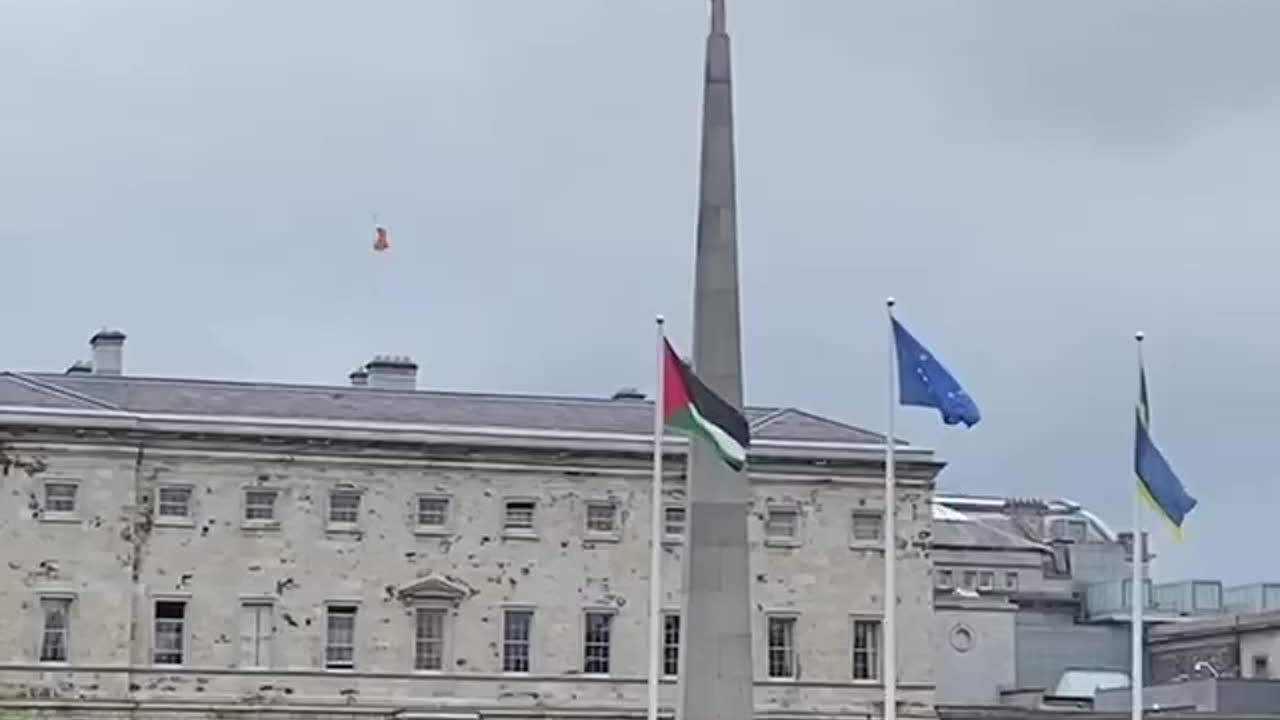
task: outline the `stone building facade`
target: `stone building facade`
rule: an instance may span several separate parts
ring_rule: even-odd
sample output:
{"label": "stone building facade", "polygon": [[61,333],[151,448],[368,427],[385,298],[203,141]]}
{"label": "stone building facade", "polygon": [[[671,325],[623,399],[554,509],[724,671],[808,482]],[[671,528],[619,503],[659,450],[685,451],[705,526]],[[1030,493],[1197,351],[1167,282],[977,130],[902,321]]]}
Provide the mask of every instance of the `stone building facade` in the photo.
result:
{"label": "stone building facade", "polygon": [[[1114,532],[1102,519],[1072,501],[951,495],[934,497],[933,579],[935,588],[936,701],[941,705],[1041,704],[1061,700],[1073,702],[1092,699],[1093,686],[1128,682],[1129,630],[1127,610],[1117,602],[1099,602],[1122,599],[1131,571],[1128,534]],[[1083,684],[1077,680],[1084,674],[1091,679]]]}
{"label": "stone building facade", "polygon": [[[379,358],[352,375],[352,385],[308,386],[134,377],[123,372],[123,334],[95,335],[93,363],[79,363],[64,374],[0,373],[0,555],[0,710],[76,712],[149,709],[175,716],[246,712],[424,717],[638,717],[644,714],[653,406],[633,391],[596,399],[417,391],[415,366],[404,358]],[[880,715],[883,436],[790,408],[749,408],[753,428],[751,529],[757,710],[760,717],[861,717]],[[929,544],[933,479],[941,466],[927,450],[903,446],[899,453],[900,715],[931,716],[934,696]],[[684,524],[682,439],[669,438],[663,523],[664,705],[670,708],[679,672],[679,600]]]}

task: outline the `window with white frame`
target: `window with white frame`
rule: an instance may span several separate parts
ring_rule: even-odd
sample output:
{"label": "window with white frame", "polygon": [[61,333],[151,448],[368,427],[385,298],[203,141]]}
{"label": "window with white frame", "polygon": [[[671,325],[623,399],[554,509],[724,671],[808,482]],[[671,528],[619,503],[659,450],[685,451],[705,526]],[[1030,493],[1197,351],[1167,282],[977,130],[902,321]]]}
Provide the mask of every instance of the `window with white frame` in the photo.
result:
{"label": "window with white frame", "polygon": [[593,500],[586,503],[586,529],[588,533],[597,534],[614,534],[617,530],[617,519],[618,511],[617,504],[610,500]]}
{"label": "window with white frame", "polygon": [[511,499],[504,502],[503,531],[521,534],[530,534],[535,531],[536,509],[536,501],[523,499]]}
{"label": "window with white frame", "polygon": [[1005,589],[1013,591],[1018,589],[1018,573],[1015,571],[1005,572]]}
{"label": "window with white frame", "polygon": [[271,664],[271,652],[274,633],[274,606],[269,600],[244,601],[241,606],[240,619],[240,668],[269,668]]}
{"label": "window with white frame", "polygon": [[954,574],[952,570],[948,569],[941,569],[937,571],[937,587],[944,589],[954,588]]}
{"label": "window with white frame", "polygon": [[331,490],[328,497],[328,524],[336,526],[353,526],[359,523],[359,519],[362,494],[357,490],[345,489]]}
{"label": "window with white frame", "polygon": [[684,536],[686,529],[686,509],[682,506],[668,506],[664,508],[663,527],[664,536],[670,539],[678,539]]}
{"label": "window with white frame", "polygon": [[852,540],[856,543],[872,543],[882,540],[883,515],[880,511],[868,510],[855,510],[852,514]]}
{"label": "window with white frame", "polygon": [[663,618],[662,671],[665,676],[677,676],[679,667],[680,617],[679,613],[664,613]]}
{"label": "window with white frame", "polygon": [[42,617],[42,631],[39,658],[41,662],[67,662],[69,657],[70,621],[71,598],[44,597],[39,600]]}
{"label": "window with white frame", "polygon": [[187,606],[186,600],[156,600],[154,606],[152,663],[156,665],[183,665],[185,658],[186,620]]}
{"label": "window with white frame", "polygon": [[585,673],[596,674],[608,674],[610,670],[612,631],[614,616],[611,611],[587,611],[584,617],[584,642],[583,653],[584,663],[583,668]]}
{"label": "window with white frame", "polygon": [[417,498],[416,518],[415,523],[420,530],[427,531],[442,531],[446,529],[449,519],[450,501],[448,497],[433,495],[424,495]]}
{"label": "window with white frame", "polygon": [[879,620],[863,619],[854,619],[853,624],[852,672],[853,679],[871,681],[878,680],[880,676],[881,652],[881,625]]}
{"label": "window with white frame", "polygon": [[325,664],[326,669],[353,669],[355,665],[355,639],[357,612],[357,607],[353,605],[333,604],[326,607]]}
{"label": "window with white frame", "polygon": [[796,618],[791,616],[772,616],[767,618],[767,669],[769,678],[796,678]]}
{"label": "window with white frame", "polygon": [[968,590],[976,589],[977,583],[977,571],[973,570],[965,570],[962,574],[962,588]]}
{"label": "window with white frame", "polygon": [[982,590],[990,590],[994,589],[994,571],[980,571],[978,579],[978,588]]}
{"label": "window with white frame", "polygon": [[45,514],[67,516],[73,515],[77,512],[78,498],[78,483],[69,481],[48,481],[44,484],[45,504]]}
{"label": "window with white frame", "polygon": [[531,661],[531,646],[533,611],[528,609],[508,609],[504,611],[502,647],[502,672],[530,673]]}
{"label": "window with white frame", "polygon": [[415,629],[414,633],[415,643],[414,669],[424,671],[440,671],[444,669],[445,649],[445,628],[448,611],[442,607],[417,607],[415,611]]}
{"label": "window with white frame", "polygon": [[192,492],[190,487],[180,486],[162,486],[157,489],[156,502],[156,515],[158,520],[186,520],[192,518],[191,506]]}
{"label": "window with white frame", "polygon": [[271,523],[277,520],[277,503],[279,492],[273,489],[256,488],[244,491],[244,520],[251,523]]}
{"label": "window with white frame", "polygon": [[770,507],[767,511],[765,525],[766,538],[770,540],[791,542],[797,540],[799,536],[799,509],[792,507]]}

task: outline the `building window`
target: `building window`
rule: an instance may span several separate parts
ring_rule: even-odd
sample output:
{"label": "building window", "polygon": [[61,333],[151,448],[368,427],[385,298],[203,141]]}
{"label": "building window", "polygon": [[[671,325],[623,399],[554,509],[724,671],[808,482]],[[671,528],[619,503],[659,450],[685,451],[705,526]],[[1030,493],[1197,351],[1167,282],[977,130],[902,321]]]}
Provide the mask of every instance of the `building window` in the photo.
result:
{"label": "building window", "polygon": [[353,605],[329,605],[326,614],[325,667],[329,669],[351,669],[355,668],[354,655],[357,608]]}
{"label": "building window", "polygon": [[152,663],[158,665],[183,665],[184,655],[187,602],[180,600],[157,600],[154,605],[154,621]]}
{"label": "building window", "polygon": [[584,633],[584,672],[591,674],[608,674],[610,670],[613,613],[606,611],[590,611],[585,614]]}
{"label": "building window", "polygon": [[872,543],[882,540],[883,514],[878,511],[866,511],[861,510],[852,512],[852,538],[855,543]]}
{"label": "building window", "polygon": [[1005,589],[1013,591],[1018,589],[1018,572],[1005,572]]}
{"label": "building window", "polygon": [[796,618],[792,617],[768,617],[767,622],[767,639],[768,677],[773,678],[796,678],[796,651],[795,640]]}
{"label": "building window", "polygon": [[1254,655],[1252,658],[1252,678],[1269,678],[1269,657],[1266,655]]}
{"label": "building window", "polygon": [[446,530],[449,518],[450,501],[448,497],[438,496],[420,496],[417,498],[416,523],[419,530],[437,532]]}
{"label": "building window", "polygon": [[686,511],[684,507],[680,506],[669,506],[664,508],[664,522],[663,527],[664,536],[670,539],[678,539],[684,536],[686,528]]}
{"label": "building window", "polygon": [[43,621],[39,658],[41,662],[67,662],[69,655],[70,614],[71,600],[67,598],[41,598],[40,603]]}
{"label": "building window", "polygon": [[675,613],[668,613],[663,615],[663,631],[662,660],[663,664],[662,671],[664,675],[673,676],[678,675],[679,663],[680,621],[680,616]]}
{"label": "building window", "polygon": [[611,501],[588,501],[586,508],[586,528],[589,533],[602,534],[612,534],[617,532],[617,504]]}
{"label": "building window", "polygon": [[954,574],[952,570],[947,569],[938,570],[937,577],[937,587],[944,589],[948,589],[954,587]]}
{"label": "building window", "polygon": [[534,533],[535,529],[536,509],[536,503],[531,500],[507,500],[504,505],[503,528],[506,532],[526,535]]}
{"label": "building window", "polygon": [[977,572],[973,570],[965,570],[962,575],[962,587],[967,590],[972,590],[976,588],[977,584]]}
{"label": "building window", "polygon": [[158,489],[156,499],[156,514],[158,519],[181,520],[191,519],[191,501],[192,493],[190,487],[172,486],[165,486]]}
{"label": "building window", "polygon": [[269,523],[276,521],[276,504],[279,491],[267,489],[253,489],[245,491],[244,518],[247,522],[256,523]]}
{"label": "building window", "polygon": [[982,590],[990,590],[994,589],[994,571],[980,571],[978,579],[978,588]]}
{"label": "building window", "polygon": [[878,680],[880,675],[880,667],[881,625],[879,620],[872,620],[856,619],[853,623],[853,680]]}
{"label": "building window", "polygon": [[768,509],[765,524],[765,533],[768,540],[792,542],[798,539],[799,531],[799,511],[795,508],[774,507]]}
{"label": "building window", "polygon": [[67,482],[51,481],[44,484],[45,496],[45,510],[46,514],[67,516],[74,515],[77,509],[78,484],[74,482]]}
{"label": "building window", "polygon": [[1085,520],[1056,518],[1051,521],[1051,537],[1056,540],[1082,543],[1087,540],[1088,532],[1088,526]]}
{"label": "building window", "polygon": [[241,668],[269,668],[271,663],[270,654],[274,629],[273,604],[266,601],[253,601],[242,603],[240,621]]}
{"label": "building window", "polygon": [[332,525],[352,526],[358,524],[361,501],[361,492],[353,490],[334,490],[329,493],[328,504],[328,522]]}
{"label": "building window", "polygon": [[415,661],[414,666],[416,670],[439,671],[444,669],[445,629],[447,610],[443,608],[419,607],[415,613]]}
{"label": "building window", "polygon": [[531,643],[533,614],[532,610],[510,609],[504,612],[503,628],[502,667],[503,672],[525,673],[530,672]]}

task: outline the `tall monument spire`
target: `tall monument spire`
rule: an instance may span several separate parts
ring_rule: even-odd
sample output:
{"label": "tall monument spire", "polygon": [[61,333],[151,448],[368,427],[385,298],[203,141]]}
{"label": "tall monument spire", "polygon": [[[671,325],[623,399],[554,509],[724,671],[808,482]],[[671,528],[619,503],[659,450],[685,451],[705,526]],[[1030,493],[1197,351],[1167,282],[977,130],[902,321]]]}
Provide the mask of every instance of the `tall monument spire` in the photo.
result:
{"label": "tall monument spire", "polygon": [[[679,720],[748,720],[754,716],[749,556],[747,519],[751,495],[746,473],[731,470],[702,439],[693,440],[687,483],[688,535],[683,571],[682,646]],[[693,363],[698,374],[717,394],[742,409],[742,386],[734,144],[730,58],[724,0],[711,0],[705,65],[695,277]]]}

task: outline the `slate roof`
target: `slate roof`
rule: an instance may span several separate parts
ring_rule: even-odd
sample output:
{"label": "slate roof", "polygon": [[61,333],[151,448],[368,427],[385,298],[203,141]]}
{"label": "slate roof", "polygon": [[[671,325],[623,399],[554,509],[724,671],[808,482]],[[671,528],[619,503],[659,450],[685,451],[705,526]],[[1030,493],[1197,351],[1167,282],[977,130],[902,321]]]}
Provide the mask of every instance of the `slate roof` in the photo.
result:
{"label": "slate roof", "polygon": [[[652,433],[652,404],[646,400],[456,392],[393,390],[364,387],[301,385],[151,377],[4,372],[0,374],[0,408],[20,406],[56,409],[105,409],[144,413],[390,423],[503,428],[516,430],[573,431],[646,435]],[[881,434],[789,407],[748,407],[753,436],[763,440],[871,444],[884,443]]]}
{"label": "slate roof", "polygon": [[935,520],[933,527],[933,543],[934,547],[957,548],[982,548],[1008,550],[1024,550],[1043,551],[1047,549],[1045,545],[1033,541],[1020,533],[1016,534],[989,523],[989,517],[980,519],[959,521],[953,520]]}

